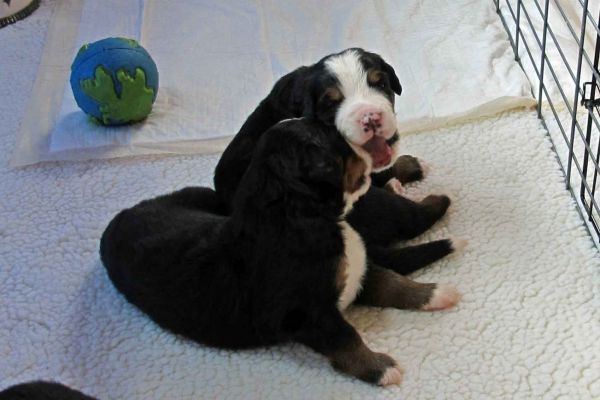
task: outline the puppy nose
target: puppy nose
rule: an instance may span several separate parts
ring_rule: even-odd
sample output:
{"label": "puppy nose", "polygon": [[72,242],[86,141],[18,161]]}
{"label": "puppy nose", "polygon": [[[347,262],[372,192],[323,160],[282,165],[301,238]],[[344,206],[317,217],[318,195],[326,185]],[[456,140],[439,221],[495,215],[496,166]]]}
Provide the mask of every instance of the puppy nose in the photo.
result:
{"label": "puppy nose", "polygon": [[364,132],[372,131],[374,135],[381,132],[382,122],[382,112],[376,109],[364,109],[358,114],[360,115],[359,122]]}

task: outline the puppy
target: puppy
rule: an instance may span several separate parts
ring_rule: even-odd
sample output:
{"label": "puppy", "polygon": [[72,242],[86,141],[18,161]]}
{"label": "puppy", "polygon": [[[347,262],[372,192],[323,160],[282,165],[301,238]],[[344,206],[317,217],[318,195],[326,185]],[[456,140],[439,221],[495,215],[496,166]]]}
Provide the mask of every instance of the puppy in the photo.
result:
{"label": "puppy", "polygon": [[59,383],[40,381],[33,381],[12,386],[0,392],[0,400],[97,400],[94,398],[86,395],[76,390],[71,389]]}
{"label": "puppy", "polygon": [[[278,122],[288,118],[308,116],[334,128],[350,142],[360,147],[370,156],[374,173],[372,177],[374,184],[398,190],[400,184],[423,179],[423,168],[415,158],[410,156],[397,157],[399,140],[394,112],[395,95],[401,95],[402,88],[393,67],[376,54],[355,48],[325,57],[313,65],[299,68],[280,79],[269,94],[248,118],[222,155],[215,170],[214,186],[227,215],[231,211],[233,200],[241,178],[247,169],[257,143],[265,131]],[[417,247],[397,248],[393,246],[399,241],[414,238],[428,229],[445,214],[451,202],[447,196],[429,196],[419,203],[379,187],[373,187],[358,202],[348,219],[351,226],[359,232],[365,242],[370,260],[402,274],[408,274],[462,247],[463,243],[446,239],[432,242]]]}
{"label": "puppy", "polygon": [[141,203],[118,214],[109,224],[101,239],[100,254],[112,282],[121,293],[162,327],[207,345],[234,349],[268,345],[288,341],[300,342],[326,356],[337,370],[368,382],[380,385],[398,384],[402,377],[402,371],[390,356],[371,351],[363,342],[355,329],[346,321],[341,312],[357,298],[363,304],[401,308],[430,310],[451,307],[458,299],[458,294],[452,287],[415,283],[389,270],[374,267],[370,276],[366,278],[366,254],[361,236],[344,220],[353,205],[368,189],[370,184],[371,158],[360,147],[348,144],[335,129],[314,121],[295,119],[282,122],[267,130],[261,137],[235,194],[231,216],[218,215],[221,205],[215,192],[207,188],[188,188]]}

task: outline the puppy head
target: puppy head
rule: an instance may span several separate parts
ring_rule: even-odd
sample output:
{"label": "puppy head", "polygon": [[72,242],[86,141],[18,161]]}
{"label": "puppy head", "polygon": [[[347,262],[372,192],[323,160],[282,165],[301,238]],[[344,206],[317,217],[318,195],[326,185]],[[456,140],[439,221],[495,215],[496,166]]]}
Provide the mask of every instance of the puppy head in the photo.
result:
{"label": "puppy head", "polygon": [[402,90],[399,80],[393,68],[376,54],[367,52],[361,49],[349,49],[340,53],[329,56],[315,64],[306,83],[304,98],[304,115],[312,116],[329,125],[333,125],[352,143],[362,147],[371,156],[373,169],[377,171],[387,168],[397,157],[398,134],[394,110],[395,94],[400,95]]}
{"label": "puppy head", "polygon": [[293,119],[280,122],[263,134],[255,151],[250,165],[239,186],[234,203],[234,212],[239,210],[245,215],[254,215],[263,213],[285,215],[286,219],[300,217],[337,218],[351,209],[353,203],[368,189],[370,182],[370,157],[358,146],[356,151],[342,138],[333,126],[327,126],[318,121],[302,119]]}

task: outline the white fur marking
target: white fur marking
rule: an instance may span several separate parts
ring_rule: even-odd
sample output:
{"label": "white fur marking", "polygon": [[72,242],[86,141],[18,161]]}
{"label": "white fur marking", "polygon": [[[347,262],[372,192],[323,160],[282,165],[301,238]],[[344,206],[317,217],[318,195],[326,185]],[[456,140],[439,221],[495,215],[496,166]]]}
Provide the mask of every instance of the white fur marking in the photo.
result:
{"label": "white fur marking", "polygon": [[403,371],[400,367],[396,365],[397,366],[388,367],[379,382],[379,385],[383,386],[394,385],[400,384],[403,378]]}
{"label": "white fur marking", "polygon": [[447,309],[452,307],[457,304],[461,297],[461,295],[455,287],[447,285],[442,284],[438,284],[436,288],[433,292],[432,297],[426,305],[422,307],[422,310],[429,311],[433,311]]}
{"label": "white fur marking", "polygon": [[450,239],[451,243],[451,247],[454,253],[462,251],[468,245],[468,241],[463,239]]}
{"label": "white fur marking", "polygon": [[[368,85],[367,74],[360,60],[360,55],[354,50],[350,50],[329,59],[325,63],[326,69],[336,77],[340,85],[339,89],[344,96],[344,100],[336,113],[335,124],[339,131],[355,144],[362,145],[372,137],[372,133],[365,133],[359,122],[362,116],[359,111],[366,108],[378,110],[382,113],[381,128],[384,138],[388,139],[398,130],[394,111],[390,102],[383,94]],[[393,156],[393,160],[397,157]]]}
{"label": "white fur marking", "polygon": [[299,120],[304,118],[302,117],[299,117],[295,118],[290,118],[284,119],[278,122],[278,124],[280,124],[288,121]]}
{"label": "white fur marking", "polygon": [[398,195],[405,195],[405,189],[400,181],[396,178],[392,178],[385,184],[385,188]]}
{"label": "white fur marking", "polygon": [[422,172],[423,178],[424,179],[428,176],[433,168],[432,165],[420,158],[417,158],[417,160],[420,166]]}
{"label": "white fur marking", "polygon": [[423,198],[420,196],[412,194],[409,194],[407,190],[397,178],[392,178],[385,184],[385,188],[393,193],[415,202],[420,202]]}
{"label": "white fur marking", "polygon": [[371,179],[370,175],[372,171],[372,162],[371,158],[367,152],[359,146],[355,145],[351,142],[347,142],[352,148],[359,157],[364,161],[366,165],[365,176],[365,183],[359,189],[352,193],[344,192],[344,199],[345,205],[343,215],[347,215],[351,211],[354,204],[359,198],[367,192],[370,187],[371,183]]}
{"label": "white fur marking", "polygon": [[338,300],[338,309],[343,310],[349,306],[354,300],[362,287],[362,282],[366,269],[366,251],[361,237],[347,222],[342,221],[338,225],[341,227],[344,241],[344,255],[346,266],[345,274],[346,278],[342,292]]}

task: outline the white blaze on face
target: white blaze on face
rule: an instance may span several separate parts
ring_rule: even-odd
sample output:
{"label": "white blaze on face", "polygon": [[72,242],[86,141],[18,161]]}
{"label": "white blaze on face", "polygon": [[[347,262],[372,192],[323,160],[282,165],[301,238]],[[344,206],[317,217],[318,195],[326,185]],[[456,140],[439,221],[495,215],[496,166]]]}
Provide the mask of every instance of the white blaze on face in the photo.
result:
{"label": "white blaze on face", "polygon": [[336,128],[350,141],[365,148],[373,159],[373,169],[378,170],[385,164],[389,164],[396,155],[394,149],[384,144],[385,140],[390,138],[397,132],[397,127],[393,107],[390,101],[385,95],[368,84],[367,74],[361,62],[359,53],[353,49],[331,58],[325,62],[326,67],[337,79],[339,83],[339,88],[345,98],[340,105],[335,118]]}

